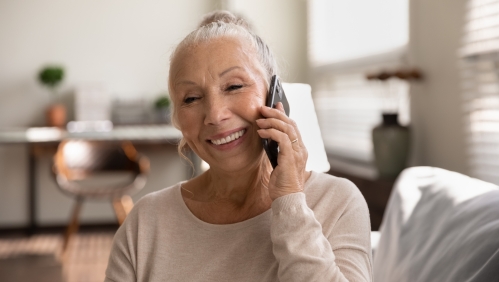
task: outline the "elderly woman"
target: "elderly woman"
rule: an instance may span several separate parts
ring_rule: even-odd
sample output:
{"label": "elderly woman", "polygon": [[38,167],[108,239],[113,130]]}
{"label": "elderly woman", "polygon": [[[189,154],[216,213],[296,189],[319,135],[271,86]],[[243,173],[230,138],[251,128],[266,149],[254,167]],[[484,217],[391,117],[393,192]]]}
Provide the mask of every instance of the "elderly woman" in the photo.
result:
{"label": "elderly woman", "polygon": [[[275,62],[269,49],[244,21],[227,12],[215,12],[209,16],[177,46],[171,57],[169,79],[169,88],[174,105],[173,122],[183,134],[182,147],[187,146],[210,165],[210,169],[195,178],[147,195],[138,202],[115,236],[105,281],[367,281],[371,281],[370,228],[368,210],[364,199],[356,187],[347,180],[320,173],[305,171],[307,153],[295,123],[285,115],[281,103],[275,110],[264,106],[271,76],[276,74]],[[278,166],[273,169],[262,146],[261,138],[269,138],[279,142]]]}

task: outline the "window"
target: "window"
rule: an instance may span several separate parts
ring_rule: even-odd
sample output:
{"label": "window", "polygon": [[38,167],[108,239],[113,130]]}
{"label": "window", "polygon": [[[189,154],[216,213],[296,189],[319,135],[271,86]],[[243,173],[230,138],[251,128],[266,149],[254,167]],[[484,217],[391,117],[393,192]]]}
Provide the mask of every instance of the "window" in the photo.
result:
{"label": "window", "polygon": [[464,28],[463,45],[460,51],[460,62],[462,78],[462,92],[464,101],[467,130],[467,140],[471,174],[476,177],[499,185],[499,0],[470,0],[467,6],[466,24]]}
{"label": "window", "polygon": [[[409,123],[409,112],[408,85],[405,81],[390,80],[386,83],[374,82],[366,79],[366,74],[373,71],[390,70],[406,66],[406,50],[408,42],[408,0],[309,0],[309,61],[311,66],[313,95],[325,146],[329,156],[332,168],[357,175],[372,178],[377,175],[373,165],[373,154],[371,136],[371,129],[381,121],[381,113],[385,111],[398,111],[400,123],[405,124]],[[385,99],[388,93],[392,99]]]}
{"label": "window", "polygon": [[313,66],[317,66],[370,56],[391,51],[398,48],[404,48],[408,41],[408,2],[399,0],[310,0],[309,7],[310,60]]}

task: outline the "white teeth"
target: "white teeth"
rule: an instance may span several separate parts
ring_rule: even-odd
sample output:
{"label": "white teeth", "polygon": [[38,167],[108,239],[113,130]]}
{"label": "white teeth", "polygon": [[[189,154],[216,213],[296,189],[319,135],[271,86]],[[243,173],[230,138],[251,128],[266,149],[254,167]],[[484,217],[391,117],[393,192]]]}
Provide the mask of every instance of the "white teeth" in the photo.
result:
{"label": "white teeth", "polygon": [[223,138],[216,140],[211,140],[211,143],[217,145],[225,144],[229,142],[233,141],[239,138],[243,135],[245,130],[243,128],[243,130],[236,132],[224,138]]}

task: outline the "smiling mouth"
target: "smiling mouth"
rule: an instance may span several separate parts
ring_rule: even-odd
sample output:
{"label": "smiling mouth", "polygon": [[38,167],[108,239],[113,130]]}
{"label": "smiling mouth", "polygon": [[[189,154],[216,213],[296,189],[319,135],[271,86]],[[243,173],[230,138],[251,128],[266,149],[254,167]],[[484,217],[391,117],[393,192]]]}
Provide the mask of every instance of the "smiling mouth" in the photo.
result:
{"label": "smiling mouth", "polygon": [[245,129],[244,129],[227,136],[227,137],[215,140],[210,140],[211,143],[215,145],[220,145],[228,143],[238,139],[245,133]]}

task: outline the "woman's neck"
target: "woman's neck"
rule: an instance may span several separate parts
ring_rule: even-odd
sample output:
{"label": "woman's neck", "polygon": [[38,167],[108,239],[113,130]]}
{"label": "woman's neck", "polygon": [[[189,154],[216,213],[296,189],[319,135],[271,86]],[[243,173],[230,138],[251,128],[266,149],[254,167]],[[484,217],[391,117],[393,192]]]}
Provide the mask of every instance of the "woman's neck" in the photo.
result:
{"label": "woman's neck", "polygon": [[182,188],[182,194],[185,202],[193,214],[202,220],[210,223],[219,224],[225,224],[243,221],[258,215],[264,212],[270,208],[272,202],[268,194],[267,184],[270,172],[265,169],[265,165],[259,166],[239,172],[226,172],[212,168],[207,171],[198,177],[184,184]]}

